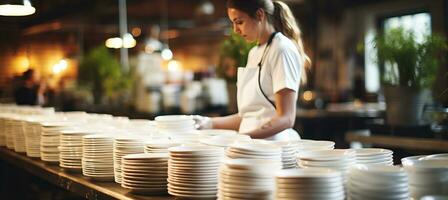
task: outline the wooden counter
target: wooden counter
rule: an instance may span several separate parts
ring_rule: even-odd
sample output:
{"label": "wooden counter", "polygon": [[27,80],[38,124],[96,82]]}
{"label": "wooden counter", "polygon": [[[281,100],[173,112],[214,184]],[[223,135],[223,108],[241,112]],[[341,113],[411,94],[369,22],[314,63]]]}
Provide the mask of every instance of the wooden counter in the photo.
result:
{"label": "wooden counter", "polygon": [[134,200],[167,200],[176,199],[176,198],[167,194],[164,196],[144,196],[131,194],[127,189],[123,188],[118,184],[114,182],[98,182],[90,180],[81,174],[71,173],[66,172],[57,165],[49,165],[38,159],[27,157],[26,155],[17,153],[4,147],[0,147],[0,159],[28,172],[36,176],[62,188],[82,196],[88,199],[111,199]]}
{"label": "wooden counter", "polygon": [[448,152],[448,140],[436,139],[421,138],[405,137],[398,136],[378,135],[372,135],[368,136],[351,133],[347,133],[345,137],[347,142],[359,142],[368,144],[372,144],[376,146],[397,148],[404,149],[412,150],[416,150],[435,151]]}

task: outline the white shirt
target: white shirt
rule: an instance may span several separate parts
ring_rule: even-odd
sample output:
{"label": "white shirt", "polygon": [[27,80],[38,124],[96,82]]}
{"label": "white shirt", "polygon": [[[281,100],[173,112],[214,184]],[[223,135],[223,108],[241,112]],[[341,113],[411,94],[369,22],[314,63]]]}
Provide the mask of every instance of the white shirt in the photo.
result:
{"label": "white shirt", "polygon": [[[279,91],[286,88],[293,90],[298,94],[302,68],[303,64],[300,58],[300,55],[297,48],[291,40],[279,32],[274,37],[272,42],[268,48],[264,59],[262,63],[262,66],[260,82],[264,93],[273,101],[274,99],[274,94]],[[250,50],[246,67],[257,67],[262,57],[263,52],[266,47],[266,44],[254,47]]]}
{"label": "white shirt", "polygon": [[[237,85],[238,89],[237,94],[237,98],[239,114],[242,118],[240,125],[239,132],[243,133],[247,133],[260,127],[271,119],[276,113],[275,109],[263,95],[259,88],[258,79],[259,70],[258,65],[267,44],[254,47],[249,53],[248,62],[245,68],[239,68],[238,71]],[[266,51],[265,57],[262,63],[262,67],[260,75],[260,84],[264,93],[269,99],[273,100],[275,93],[283,89],[288,88],[296,92],[297,94],[299,87],[301,67],[302,67],[300,56],[296,47],[292,41],[280,33],[277,33]],[[279,140],[294,140],[299,138],[298,133],[292,129],[286,129],[266,139]]]}

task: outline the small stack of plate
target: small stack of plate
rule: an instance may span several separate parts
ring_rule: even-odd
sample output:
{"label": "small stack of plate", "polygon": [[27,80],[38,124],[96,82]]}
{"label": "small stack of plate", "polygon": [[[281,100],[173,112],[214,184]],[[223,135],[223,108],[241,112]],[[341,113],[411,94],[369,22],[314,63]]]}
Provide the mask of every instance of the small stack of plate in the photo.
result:
{"label": "small stack of plate", "polygon": [[66,170],[77,172],[81,172],[82,166],[82,161],[83,149],[82,142],[83,136],[90,134],[85,130],[79,130],[73,129],[75,130],[65,130],[61,131],[60,140],[60,144],[59,149],[60,153],[59,162],[59,166]]}
{"label": "small stack of plate", "polygon": [[251,139],[248,135],[238,134],[233,135],[229,135],[223,134],[225,135],[218,135],[205,137],[204,139],[200,139],[199,142],[206,145],[220,147],[225,148],[236,142],[245,141],[250,141]]}
{"label": "small stack of plate", "polygon": [[1,110],[0,112],[0,146],[6,146],[6,122],[5,124],[6,119],[6,115],[5,113],[1,113]]}
{"label": "small stack of plate", "polygon": [[227,136],[231,137],[237,135],[238,133],[237,131],[224,129],[205,129],[201,130],[198,130],[195,132],[204,138],[207,138],[215,136]]}
{"label": "small stack of plate", "polygon": [[282,164],[279,160],[259,159],[228,159],[220,166],[219,173],[218,195],[218,199],[222,200],[227,199],[252,199],[256,200],[273,199],[275,187],[275,173],[282,168]]}
{"label": "small stack of plate", "polygon": [[14,134],[13,132],[14,144],[14,150],[17,152],[21,153],[25,153],[26,152],[25,137],[25,122],[23,121],[24,115],[21,115],[13,120],[13,128]]}
{"label": "small stack of plate", "polygon": [[[38,119],[36,115],[35,117],[31,117],[25,120],[25,127],[27,131],[25,133],[26,154],[30,157],[34,157],[39,158],[40,156],[40,149],[41,131],[41,127]],[[39,116],[42,117],[44,116]]]}
{"label": "small stack of plate", "polygon": [[347,186],[347,194],[349,199],[354,200],[374,199],[379,200],[408,200],[409,198],[408,178],[404,170],[400,167],[396,166],[376,165],[377,164],[369,165],[360,165],[362,164],[353,166],[350,170],[349,180]]}
{"label": "small stack of plate", "polygon": [[191,116],[185,115],[168,115],[164,116],[159,116],[155,117],[155,121],[157,129],[159,133],[159,134],[168,135],[171,137],[176,138],[181,138],[189,135],[190,134],[194,133],[195,129],[195,122]]}
{"label": "small stack of plate", "polygon": [[402,164],[405,170],[409,177],[409,187],[411,195],[414,199],[419,199],[424,196],[429,195],[448,195],[448,154],[433,154],[435,155],[422,156],[424,157],[404,158],[402,160]]}
{"label": "small stack of plate", "polygon": [[59,147],[58,149],[60,142],[60,133],[62,130],[69,129],[72,124],[64,121],[60,122],[42,122],[41,124],[42,128],[41,135],[41,142],[40,146],[41,154],[41,160],[52,163],[58,163],[59,161]]}
{"label": "small stack of plate", "polygon": [[155,140],[151,140],[151,141],[146,143],[145,146],[144,152],[147,153],[169,153],[169,150],[167,150],[171,147],[179,146],[181,145],[180,143],[176,143],[171,140],[167,139],[157,139]]}
{"label": "small stack of plate", "polygon": [[361,149],[355,149],[356,159],[357,164],[372,164],[389,165],[393,165],[393,153],[391,150],[378,148],[365,148]]}
{"label": "small stack of plate", "polygon": [[282,141],[264,140],[254,140],[263,143],[276,145],[281,147],[282,151],[282,157],[283,169],[297,168],[297,164],[296,157],[297,159],[296,148],[296,143],[288,141]]}
{"label": "small stack of plate", "polygon": [[342,180],[341,173],[334,170],[323,168],[309,168],[305,169],[292,169],[282,170],[276,174],[276,200],[328,200],[345,200],[345,195],[344,186]]}
{"label": "small stack of plate", "polygon": [[87,135],[83,136],[82,141],[82,171],[83,175],[95,180],[108,181],[114,179],[113,156],[113,150],[114,136],[105,134],[94,134],[92,135]]}
{"label": "small stack of plate", "polygon": [[122,157],[131,154],[135,154],[144,153],[144,148],[145,144],[149,138],[149,136],[134,135],[126,134],[127,135],[122,135],[115,137],[113,152],[113,157],[114,165],[113,163],[114,171],[114,176],[115,182],[121,184],[122,178],[121,170],[122,166],[121,165]]}
{"label": "small stack of plate", "polygon": [[295,142],[297,149],[297,153],[305,152],[305,151],[324,150],[329,150],[334,149],[335,142],[331,141],[319,140],[308,140],[302,139],[304,140],[293,141],[294,144]]}
{"label": "small stack of plate", "polygon": [[127,155],[122,158],[122,181],[121,186],[128,189],[135,193],[151,193],[149,194],[158,193],[167,193],[167,182],[168,174],[167,174],[169,154],[167,153],[145,153],[143,154],[135,154]]}
{"label": "small stack of plate", "polygon": [[219,166],[223,156],[223,148],[213,147],[202,145],[204,146],[181,146],[169,148],[169,154],[170,156],[168,164],[168,193],[176,197],[195,198],[212,198],[216,197],[217,191],[217,185],[218,179],[217,174]]}
{"label": "small stack of plate", "polygon": [[252,141],[240,141],[232,144],[226,149],[226,156],[231,159],[243,158],[256,159],[263,159],[276,160],[281,161],[282,159],[282,148],[277,145],[268,144],[256,143]]}
{"label": "small stack of plate", "polygon": [[351,166],[356,164],[356,159],[354,151],[350,149],[335,149],[331,150],[306,151],[298,154],[298,166],[301,168],[330,168],[341,172],[344,181],[346,181],[348,171]]}
{"label": "small stack of plate", "polygon": [[13,124],[12,115],[13,114],[9,115],[4,119],[5,128],[4,129],[5,132],[3,133],[5,134],[6,146],[8,149],[14,149],[14,145],[13,132]]}

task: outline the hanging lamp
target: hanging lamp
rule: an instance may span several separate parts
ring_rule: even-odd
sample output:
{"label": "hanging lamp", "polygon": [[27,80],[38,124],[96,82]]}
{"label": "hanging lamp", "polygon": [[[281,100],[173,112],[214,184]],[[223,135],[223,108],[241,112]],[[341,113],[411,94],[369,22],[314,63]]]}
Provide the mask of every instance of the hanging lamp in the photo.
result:
{"label": "hanging lamp", "polygon": [[8,1],[3,1],[0,5],[0,16],[25,16],[29,15],[34,14],[36,10],[31,4],[30,0],[6,0]]}

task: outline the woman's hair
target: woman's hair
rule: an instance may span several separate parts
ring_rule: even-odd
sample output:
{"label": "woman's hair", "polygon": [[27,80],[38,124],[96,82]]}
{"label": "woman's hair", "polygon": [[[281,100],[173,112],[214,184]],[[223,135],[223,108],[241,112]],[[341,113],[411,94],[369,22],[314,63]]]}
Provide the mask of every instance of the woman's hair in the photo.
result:
{"label": "woman's hair", "polygon": [[[289,7],[284,3],[280,1],[264,0],[227,0],[227,8],[234,8],[243,12],[247,14],[252,18],[256,18],[256,13],[259,9],[263,9],[266,14],[268,21],[274,26],[275,30],[281,32],[286,36],[294,41],[301,56],[303,66],[308,66],[312,63],[310,59],[305,52],[301,36],[301,32],[297,23]],[[306,76],[305,71],[302,72],[303,77],[302,81],[306,82]]]}

